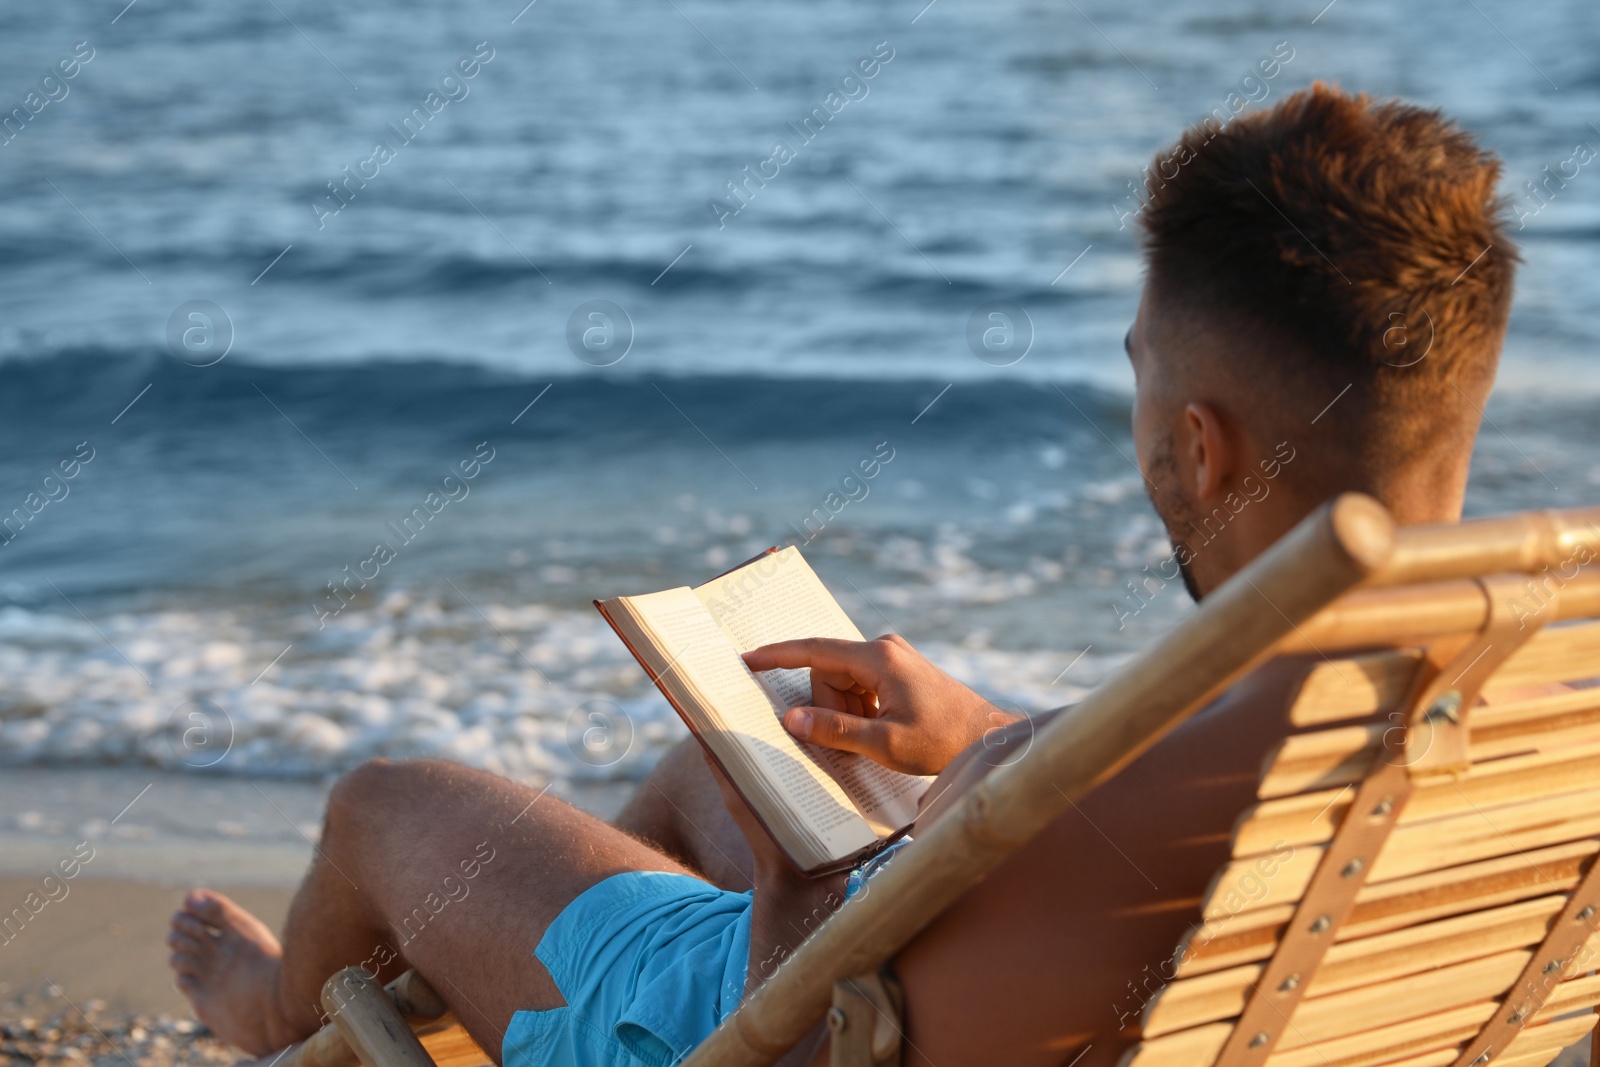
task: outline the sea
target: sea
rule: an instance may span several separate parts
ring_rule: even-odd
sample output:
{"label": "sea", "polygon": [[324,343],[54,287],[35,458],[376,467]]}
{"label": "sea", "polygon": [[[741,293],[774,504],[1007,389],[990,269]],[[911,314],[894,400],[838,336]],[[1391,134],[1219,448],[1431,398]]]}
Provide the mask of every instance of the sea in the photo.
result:
{"label": "sea", "polygon": [[[1445,108],[1502,156],[1524,264],[1502,370],[1475,457],[1468,514],[1600,502],[1600,163],[1575,162],[1600,148],[1600,23],[1591,0],[1107,2],[588,0],[92,2],[11,6],[0,18],[0,298],[0,513],[29,509],[0,556],[0,777],[98,767],[134,788],[146,772],[259,782],[325,781],[368,757],[443,756],[562,791],[638,781],[684,729],[592,607],[593,599],[701,582],[772,545],[798,544],[865,633],[897,632],[994,701],[1030,712],[1062,705],[1193,609],[1177,583],[1135,600],[1129,584],[1170,551],[1130,459],[1131,377],[1121,350],[1142,278],[1127,212],[1130,180],[1180,129],[1240,92],[1260,107],[1318,79]],[[1535,198],[1547,169],[1575,175]]]}

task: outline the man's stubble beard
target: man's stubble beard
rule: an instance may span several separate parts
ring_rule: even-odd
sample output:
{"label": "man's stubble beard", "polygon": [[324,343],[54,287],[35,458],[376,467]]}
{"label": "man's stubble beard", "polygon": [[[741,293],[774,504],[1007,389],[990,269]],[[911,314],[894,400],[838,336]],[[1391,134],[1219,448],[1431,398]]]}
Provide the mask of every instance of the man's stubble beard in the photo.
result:
{"label": "man's stubble beard", "polygon": [[1196,554],[1184,535],[1194,529],[1193,520],[1199,510],[1194,501],[1184,493],[1177,463],[1173,435],[1168,431],[1159,441],[1152,459],[1152,472],[1146,479],[1146,490],[1153,506],[1165,526],[1186,592],[1197,604],[1203,597],[1192,571],[1191,565]]}

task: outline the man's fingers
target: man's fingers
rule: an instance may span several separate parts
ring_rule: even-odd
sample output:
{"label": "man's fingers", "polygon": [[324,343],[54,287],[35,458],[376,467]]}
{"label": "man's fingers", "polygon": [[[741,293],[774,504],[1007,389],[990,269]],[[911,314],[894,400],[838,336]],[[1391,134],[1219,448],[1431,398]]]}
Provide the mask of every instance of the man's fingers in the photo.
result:
{"label": "man's fingers", "polygon": [[810,675],[813,688],[826,687],[842,693],[847,692],[860,694],[870,691],[849,674],[827,671],[820,668],[811,668]]}
{"label": "man's fingers", "polygon": [[880,675],[881,651],[874,642],[858,642],[827,638],[811,638],[773,643],[744,653],[743,658],[752,671],[762,671],[780,668],[811,668],[837,675],[843,675],[870,689],[878,688]]}
{"label": "man's fingers", "polygon": [[858,717],[872,717],[866,709],[861,696],[853,691],[848,691],[840,695],[845,706],[841,709],[836,709]]}
{"label": "man's fingers", "polygon": [[783,723],[787,730],[798,739],[825,747],[861,754],[881,761],[885,754],[885,724],[878,720],[864,718],[819,707],[794,707],[785,712]]}
{"label": "man's fingers", "polygon": [[850,703],[855,694],[848,689],[840,690],[819,680],[815,672],[812,677],[812,686],[811,701],[813,705],[838,712],[850,713],[854,710]]}

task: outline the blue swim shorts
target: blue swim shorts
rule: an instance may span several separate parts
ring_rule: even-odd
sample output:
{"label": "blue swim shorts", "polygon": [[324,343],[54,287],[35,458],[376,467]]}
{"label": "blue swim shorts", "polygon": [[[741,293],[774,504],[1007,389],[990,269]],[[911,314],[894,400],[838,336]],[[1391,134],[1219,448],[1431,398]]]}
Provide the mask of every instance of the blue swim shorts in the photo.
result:
{"label": "blue swim shorts", "polygon": [[686,1057],[742,1001],[750,947],[752,894],[727,892],[689,876],[662,872],[629,872],[610,877],[582,893],[557,916],[534,951],[567,1002],[561,1009],[515,1012],[504,1038],[501,1056],[506,1067],[668,1067]]}

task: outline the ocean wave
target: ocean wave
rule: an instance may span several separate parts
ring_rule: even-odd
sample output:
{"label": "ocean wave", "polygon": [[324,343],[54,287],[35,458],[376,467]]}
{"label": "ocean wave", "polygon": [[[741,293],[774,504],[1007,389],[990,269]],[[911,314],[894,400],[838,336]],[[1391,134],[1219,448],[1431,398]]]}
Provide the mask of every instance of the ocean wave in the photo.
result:
{"label": "ocean wave", "polygon": [[[147,384],[150,391],[138,401],[142,416],[119,424],[118,434],[190,438],[254,423],[274,424],[284,417],[261,399],[292,403],[295,417],[334,434],[348,433],[356,421],[363,436],[383,436],[386,427],[409,426],[427,434],[469,435],[491,427],[512,437],[579,438],[605,449],[629,441],[657,440],[685,419],[662,395],[688,407],[708,433],[738,441],[861,435],[863,426],[907,424],[951,383],[929,378],[767,376],[762,374],[664,375],[621,370],[549,377],[518,374],[444,360],[372,360],[350,364],[259,365],[235,358],[204,368],[189,367],[154,347],[116,349],[75,347],[52,353],[36,351],[0,362],[0,439],[33,440],[42,426],[105,425]],[[1062,436],[1064,416],[1075,416],[1072,405],[1097,424],[1126,427],[1128,399],[1124,394],[1077,382],[964,381],[940,400],[939,433],[980,435],[988,441]],[[512,416],[547,384],[553,388],[537,414],[504,431]],[[809,413],[803,421],[785,416],[798,410]],[[351,418],[358,397],[360,419]]]}
{"label": "ocean wave", "polygon": [[[525,603],[455,602],[396,591],[368,606],[350,609],[319,631],[307,615],[252,609],[127,612],[86,620],[8,607],[0,616],[0,765],[141,765],[218,774],[323,778],[375,756],[448,758],[529,781],[628,781],[642,777],[665,749],[688,733],[599,615]],[[924,648],[934,661],[1006,706],[1036,712],[1071,701],[1120,657],[1005,651],[935,642]],[[1072,666],[1072,683],[1060,678]]]}

